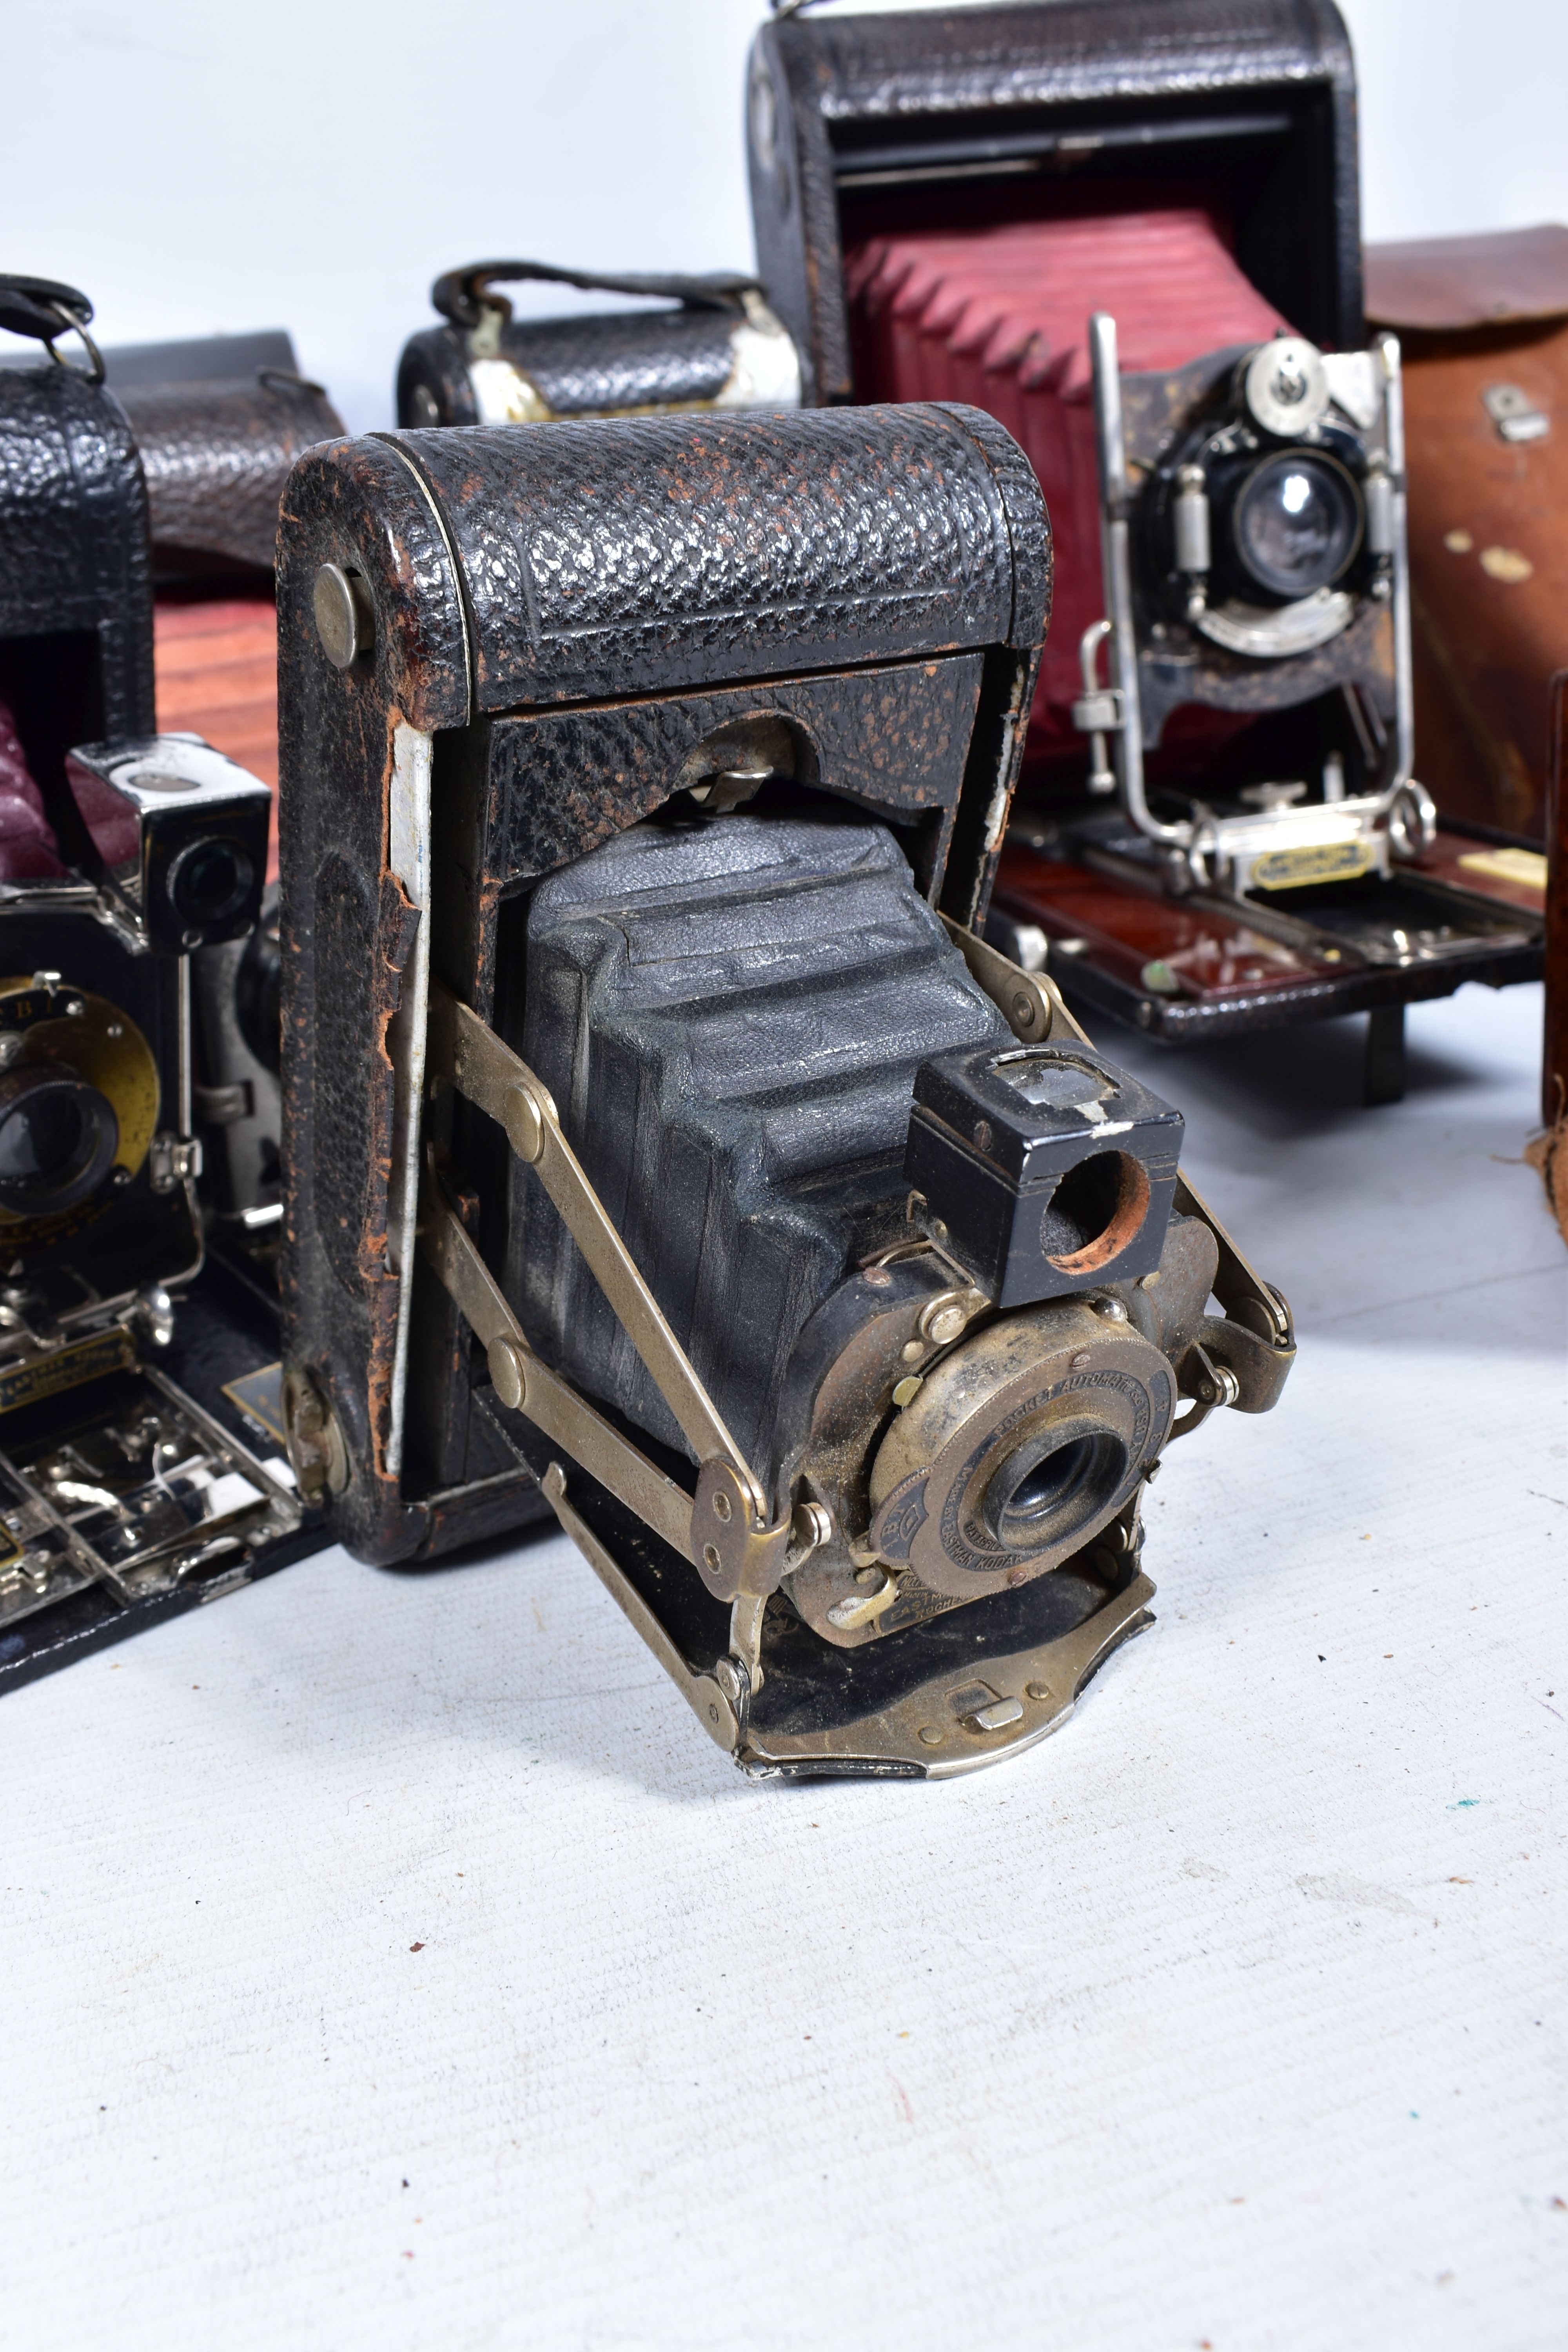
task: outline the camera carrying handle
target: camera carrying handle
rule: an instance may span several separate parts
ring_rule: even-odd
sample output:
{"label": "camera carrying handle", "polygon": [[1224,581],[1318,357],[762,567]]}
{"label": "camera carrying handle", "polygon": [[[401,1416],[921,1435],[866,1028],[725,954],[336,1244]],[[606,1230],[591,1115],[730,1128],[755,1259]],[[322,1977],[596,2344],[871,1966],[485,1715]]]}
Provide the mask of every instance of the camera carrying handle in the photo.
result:
{"label": "camera carrying handle", "polygon": [[593,272],[528,260],[515,259],[476,263],[441,275],[431,287],[432,306],[454,325],[469,331],[479,325],[485,310],[500,311],[505,320],[511,317],[510,302],[492,290],[499,283],[543,282],[565,285],[580,290],[609,292],[678,301],[684,309],[744,313],[744,296],[762,293],[761,282],[750,276],[731,273],[689,275]]}
{"label": "camera carrying handle", "polygon": [[12,333],[42,342],[57,364],[64,364],[54,346],[57,336],[74,331],[89,357],[91,382],[102,383],[106,370],[98,348],[86,331],[94,315],[94,305],[83,292],[63,282],[16,273],[0,273],[0,327]]}

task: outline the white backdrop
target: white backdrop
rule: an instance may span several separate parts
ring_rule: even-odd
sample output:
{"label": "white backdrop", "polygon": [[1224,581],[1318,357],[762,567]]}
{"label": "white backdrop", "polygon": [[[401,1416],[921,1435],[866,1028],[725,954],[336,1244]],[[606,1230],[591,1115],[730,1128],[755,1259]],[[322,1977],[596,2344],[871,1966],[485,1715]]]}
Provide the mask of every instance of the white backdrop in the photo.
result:
{"label": "white backdrop", "polygon": [[[426,289],[438,270],[482,255],[517,253],[596,268],[698,268],[749,265],[751,239],[740,128],[743,58],[763,0],[451,0],[435,9],[425,0],[274,0],[264,9],[215,7],[210,0],[75,0],[8,13],[5,267],[62,277],[94,296],[103,340],[121,342],[284,324],[356,430],[389,423],[395,355],[408,331],[430,321]],[[1377,239],[1568,219],[1568,142],[1562,137],[1562,91],[1568,83],[1568,5],[1550,0],[1342,0],[1357,44],[1362,84],[1366,234]]]}

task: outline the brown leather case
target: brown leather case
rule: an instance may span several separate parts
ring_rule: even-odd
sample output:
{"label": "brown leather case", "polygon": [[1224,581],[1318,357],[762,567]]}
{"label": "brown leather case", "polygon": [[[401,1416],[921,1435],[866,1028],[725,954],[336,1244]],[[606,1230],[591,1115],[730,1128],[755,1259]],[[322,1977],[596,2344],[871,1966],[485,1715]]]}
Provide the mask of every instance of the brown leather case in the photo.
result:
{"label": "brown leather case", "polygon": [[1366,248],[1367,316],[1398,332],[1404,352],[1418,772],[1445,814],[1510,835],[1542,839],[1548,761],[1548,680],[1568,659],[1568,542],[1561,527],[1568,507],[1568,226],[1541,228]]}
{"label": "brown leather case", "polygon": [[1558,672],[1551,683],[1549,726],[1551,758],[1547,804],[1548,879],[1546,896],[1545,985],[1545,1026],[1542,1078],[1542,1119],[1549,1129],[1568,1119],[1568,668]]}

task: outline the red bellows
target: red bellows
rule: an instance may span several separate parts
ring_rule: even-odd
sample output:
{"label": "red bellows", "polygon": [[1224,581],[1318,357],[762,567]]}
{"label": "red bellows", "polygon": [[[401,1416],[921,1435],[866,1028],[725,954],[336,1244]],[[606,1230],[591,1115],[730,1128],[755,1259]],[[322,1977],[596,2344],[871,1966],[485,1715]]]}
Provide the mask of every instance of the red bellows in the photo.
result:
{"label": "red bellows", "polygon": [[856,344],[857,383],[864,400],[952,400],[977,405],[1005,424],[1026,452],[1044,489],[1053,529],[1056,569],[1052,619],[1030,733],[1030,752],[1046,757],[1080,745],[1068,711],[1080,691],[1078,654],[1081,632],[1101,614],[1098,484],[1088,342],[1090,312],[1107,310],[1117,320],[1121,366],[1130,373],[1174,367],[1230,344],[1266,341],[1286,324],[1238,268],[1221,224],[1205,209],[1174,208],[872,237],[847,254],[846,273]]}

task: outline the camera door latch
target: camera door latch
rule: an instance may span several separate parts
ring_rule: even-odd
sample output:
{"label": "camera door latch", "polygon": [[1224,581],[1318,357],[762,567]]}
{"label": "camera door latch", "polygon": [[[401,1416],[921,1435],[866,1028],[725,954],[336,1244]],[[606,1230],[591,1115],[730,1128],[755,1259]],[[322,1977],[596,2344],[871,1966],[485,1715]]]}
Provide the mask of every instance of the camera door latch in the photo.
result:
{"label": "camera door latch", "polygon": [[[764,1493],[563,1133],[553,1099],[541,1080],[470,1009],[433,981],[429,1002],[428,1074],[445,1080],[503,1127],[515,1155],[534,1170],[700,1465],[695,1497],[686,1496],[531,1352],[514,1315],[456,1216],[434,1197],[435,1179],[426,1176],[429,1213],[421,1216],[421,1246],[489,1354],[498,1395],[540,1425],[697,1567],[710,1591],[720,1600],[760,1599],[777,1587],[793,1538],[790,1518],[769,1525]],[[673,1532],[682,1509],[686,1525]]]}

